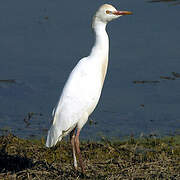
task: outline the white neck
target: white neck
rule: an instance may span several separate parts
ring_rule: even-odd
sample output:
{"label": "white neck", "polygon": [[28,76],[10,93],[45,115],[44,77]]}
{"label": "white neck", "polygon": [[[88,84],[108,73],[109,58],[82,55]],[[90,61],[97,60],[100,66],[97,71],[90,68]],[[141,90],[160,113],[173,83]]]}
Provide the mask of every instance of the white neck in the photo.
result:
{"label": "white neck", "polygon": [[108,59],[109,47],[109,40],[108,36],[106,32],[106,23],[105,23],[101,21],[100,21],[95,17],[93,21],[92,27],[95,33],[95,43],[93,47],[90,55],[97,56],[95,57],[99,56],[103,58],[104,60],[105,56],[107,60]]}
{"label": "white neck", "polygon": [[101,74],[101,87],[103,86],[104,80],[106,75],[108,63],[109,49],[109,40],[108,36],[106,32],[106,23],[103,22],[98,20],[98,18],[94,17],[94,20],[92,26],[95,33],[95,43],[90,54],[91,60],[94,61],[97,66],[98,69]]}

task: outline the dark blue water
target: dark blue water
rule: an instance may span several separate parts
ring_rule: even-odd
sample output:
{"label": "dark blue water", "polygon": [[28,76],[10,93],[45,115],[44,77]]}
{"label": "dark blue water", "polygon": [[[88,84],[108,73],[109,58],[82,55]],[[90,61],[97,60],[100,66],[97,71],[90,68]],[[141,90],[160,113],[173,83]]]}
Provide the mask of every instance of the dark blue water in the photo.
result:
{"label": "dark blue water", "polygon": [[[33,135],[38,137],[46,135],[52,110],[59,98],[62,89],[69,74],[72,69],[81,58],[88,55],[93,44],[93,34],[91,28],[91,20],[93,15],[100,5],[104,3],[112,3],[117,9],[133,11],[134,16],[125,16],[108,24],[107,30],[110,38],[110,55],[108,72],[99,104],[95,111],[91,116],[93,122],[91,126],[88,122],[83,129],[81,136],[88,139],[97,138],[103,135],[110,137],[122,137],[130,135],[151,134],[166,135],[179,133],[180,129],[180,78],[172,76],[172,72],[180,73],[180,25],[179,21],[180,13],[180,6],[172,6],[168,3],[149,3],[146,1],[132,1],[128,0],[114,1],[65,1],[51,0],[13,1],[6,0],[0,2],[0,80],[7,79],[14,79],[16,82],[0,82],[0,121],[1,135],[4,130],[9,130],[17,135],[21,137],[29,137]],[[146,81],[147,83],[139,84],[132,81]],[[163,77],[174,78],[176,80],[170,80]],[[36,113],[28,117],[29,112]]]}

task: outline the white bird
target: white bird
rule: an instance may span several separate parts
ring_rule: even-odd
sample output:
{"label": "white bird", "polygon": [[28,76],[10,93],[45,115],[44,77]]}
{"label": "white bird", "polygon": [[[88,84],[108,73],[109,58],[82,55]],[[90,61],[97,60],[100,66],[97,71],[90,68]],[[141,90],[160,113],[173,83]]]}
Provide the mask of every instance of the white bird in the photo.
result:
{"label": "white bird", "polygon": [[79,162],[82,172],[84,172],[84,165],[81,154],[79,146],[79,138],[80,132],[82,128],[87,121],[89,116],[95,108],[99,100],[101,93],[104,81],[106,74],[108,64],[109,48],[109,40],[108,36],[106,32],[106,26],[108,22],[114,19],[118,18],[123,15],[129,15],[133,13],[126,11],[117,11],[113,6],[108,4],[105,4],[100,7],[96,13],[93,18],[92,27],[95,33],[95,43],[93,47],[89,56],[81,59],[75,67],[70,74],[68,79],[64,87],[58,103],[54,109],[52,114],[53,116],[53,121],[50,129],[47,136],[46,146],[49,147],[55,146],[57,142],[70,133],[70,138],[73,152],[74,164],[75,169],[79,168],[78,167],[76,156],[78,156]]}

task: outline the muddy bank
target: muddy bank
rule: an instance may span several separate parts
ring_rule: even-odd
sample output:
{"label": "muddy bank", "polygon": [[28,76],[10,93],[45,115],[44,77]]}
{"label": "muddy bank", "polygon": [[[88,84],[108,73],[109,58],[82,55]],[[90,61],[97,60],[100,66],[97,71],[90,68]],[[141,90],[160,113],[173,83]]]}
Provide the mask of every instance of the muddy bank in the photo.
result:
{"label": "muddy bank", "polygon": [[53,148],[46,148],[44,145],[44,139],[38,140],[29,140],[21,139],[11,134],[4,136],[0,136],[0,179],[77,179],[120,179],[180,179],[180,136],[170,137],[161,139],[150,137],[139,139],[130,138],[125,141],[109,141],[105,139],[99,142],[86,141],[81,143],[82,154],[86,165],[86,172],[84,175],[79,172],[75,171],[72,165],[73,163],[71,149],[69,142],[63,141]]}

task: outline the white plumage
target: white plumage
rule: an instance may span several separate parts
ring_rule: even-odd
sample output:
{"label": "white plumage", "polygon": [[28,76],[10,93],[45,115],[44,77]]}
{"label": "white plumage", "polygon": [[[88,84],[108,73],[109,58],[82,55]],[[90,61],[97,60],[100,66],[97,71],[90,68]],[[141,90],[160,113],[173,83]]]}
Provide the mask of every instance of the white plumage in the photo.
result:
{"label": "white plumage", "polygon": [[[107,69],[108,64],[109,44],[109,39],[105,29],[107,23],[111,20],[126,14],[131,14],[131,12],[125,11],[118,11],[112,6],[107,4],[103,4],[96,13],[93,19],[92,27],[95,33],[95,44],[89,56],[81,59],[70,74],[68,79],[64,87],[58,103],[53,112],[53,122],[50,129],[48,133],[46,144],[47,147],[52,147],[65,136],[71,132],[71,142],[73,149],[74,165],[77,170],[76,152],[79,157],[80,165],[84,172],[84,167],[81,156],[79,146],[79,134],[81,129],[87,121],[89,116],[95,108],[99,100],[105,77]],[[75,128],[77,128],[77,133],[75,137]]]}
{"label": "white plumage", "polygon": [[[98,67],[95,61],[92,65],[88,58],[83,58],[76,66],[71,73],[66,83],[59,101],[57,106],[54,111],[54,118],[53,123],[49,132],[48,135],[46,146],[50,147],[56,144],[58,140],[61,140],[61,138],[69,133],[76,125],[80,128],[85,124],[89,116],[94,109],[97,103],[100,96],[102,86],[100,82],[101,80],[100,78],[96,77],[98,72]],[[91,75],[91,72],[95,73]]]}

